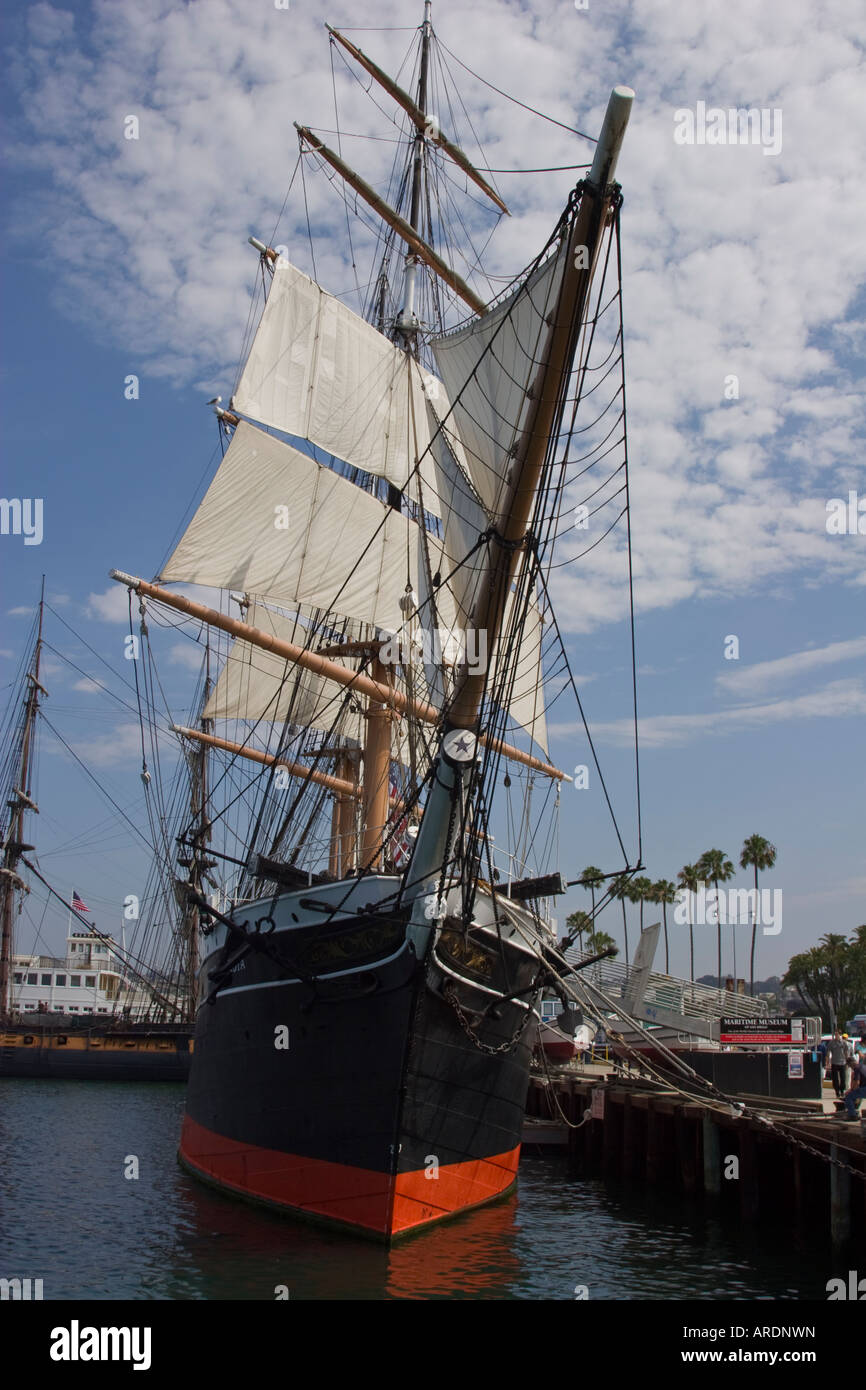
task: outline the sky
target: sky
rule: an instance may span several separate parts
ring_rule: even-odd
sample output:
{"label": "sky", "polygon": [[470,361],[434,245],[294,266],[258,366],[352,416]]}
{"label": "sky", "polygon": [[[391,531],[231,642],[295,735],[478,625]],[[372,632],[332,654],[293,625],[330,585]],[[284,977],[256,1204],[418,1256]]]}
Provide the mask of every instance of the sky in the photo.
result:
{"label": "sky", "polygon": [[[498,171],[584,163],[593,146],[562,126],[596,134],[611,86],[625,82],[637,95],[617,174],[623,189],[623,273],[641,742],[642,850],[648,876],[669,879],[711,847],[737,861],[745,837],[763,834],[778,851],[761,884],[782,894],[781,931],[759,936],[757,975],[782,972],[791,954],[866,920],[863,783],[866,670],[866,471],[863,464],[864,263],[863,36],[856,5],[805,0],[567,3],[435,0],[432,20],[441,42],[479,76],[452,63],[473,129],[463,142],[472,159]],[[292,121],[333,131],[335,98],[324,19],[345,30],[390,73],[399,71],[422,14],[417,0],[363,0],[340,12],[269,0],[140,0],[136,3],[28,3],[5,16],[2,406],[5,498],[42,499],[42,539],[1,535],[0,682],[8,699],[44,573],[50,609],[45,671],[47,719],[106,785],[116,805],[107,804],[49,728],[42,730],[38,818],[29,823],[46,876],[85,897],[102,929],[117,930],[123,897],[138,890],[146,870],[144,848],[116,808],[143,825],[138,726],[122,647],[128,608],[108,569],[154,575],[220,456],[209,397],[231,395],[255,293],[258,260],[245,238],[280,239],[297,265],[311,271],[304,201],[297,183],[280,219],[298,148]],[[633,863],[636,859],[627,601],[615,550],[599,548],[588,563],[556,571],[555,605]],[[489,242],[486,265],[502,278],[516,274],[543,246],[576,176],[567,172],[495,175],[511,210]],[[308,170],[305,186],[320,283],[357,309],[366,240],[357,232],[355,268],[348,257],[345,214],[327,181]],[[345,145],[372,184],[384,187],[393,155],[391,109],[381,93],[374,104],[338,59],[335,78]],[[598,795],[562,789],[561,868],[572,879],[589,863],[616,869],[621,863]],[[160,633],[165,690],[178,723],[189,717],[197,649]],[[34,890],[20,925],[18,948],[61,952],[67,918]],[[550,752],[566,770],[585,760],[579,725],[556,712]],[[696,931],[697,974],[715,968],[715,928]],[[739,107],[764,113],[747,144],[724,114]],[[671,927],[671,970],[687,974],[687,932]],[[560,918],[589,901],[578,887],[559,903]],[[92,686],[95,677],[132,704],[125,711]],[[600,921],[620,940],[616,905]],[[526,104],[511,104],[480,77]]]}

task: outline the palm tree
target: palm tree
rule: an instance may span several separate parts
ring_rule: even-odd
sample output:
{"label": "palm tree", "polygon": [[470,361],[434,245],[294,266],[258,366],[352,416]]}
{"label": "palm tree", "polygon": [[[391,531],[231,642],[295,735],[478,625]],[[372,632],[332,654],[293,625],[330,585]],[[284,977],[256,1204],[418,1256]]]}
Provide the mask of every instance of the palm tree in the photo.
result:
{"label": "palm tree", "polygon": [[594,927],[593,921],[588,914],[582,911],[577,911],[566,917],[566,924],[570,935],[577,935],[580,949],[583,953],[583,936],[585,932],[591,934]]}
{"label": "palm tree", "polygon": [[625,901],[631,899],[631,881],[627,874],[620,874],[612,881],[610,890],[611,898],[620,900],[622,908],[626,963],[627,967],[629,963],[629,950]]}
{"label": "palm tree", "polygon": [[579,883],[590,891],[592,902],[592,918],[594,923],[595,917],[595,893],[597,889],[604,881],[604,875],[601,869],[591,865],[584,869],[579,878]]}
{"label": "palm tree", "polygon": [[[700,885],[703,880],[700,875],[698,865],[686,865],[678,873],[678,879],[682,888],[690,894],[697,893]],[[690,977],[693,983],[695,979],[694,944],[693,926],[690,909],[689,914],[690,965]]]}
{"label": "palm tree", "polygon": [[615,952],[617,949],[614,939],[604,931],[594,930],[589,933],[587,940],[587,948],[590,953],[599,953],[612,948]]}
{"label": "palm tree", "polygon": [[653,884],[649,896],[649,900],[662,905],[663,911],[663,924],[665,948],[665,973],[670,975],[669,958],[669,948],[666,915],[666,906],[675,902],[676,890],[674,883],[668,880],[662,879]]}
{"label": "palm tree", "polygon": [[653,885],[652,881],[645,876],[632,879],[630,897],[631,901],[638,903],[640,908],[640,929],[643,933],[643,923],[644,903],[649,900]]}
{"label": "palm tree", "polygon": [[729,880],[735,872],[733,864],[722,851],[712,849],[705,852],[698,861],[697,869],[702,879],[713,883],[716,895],[717,925],[717,947],[718,987],[722,990],[721,945],[721,914],[719,909],[718,884]]}
{"label": "palm tree", "polygon": [[759,835],[753,835],[745,840],[740,858],[740,867],[745,869],[750,866],[754,866],[755,898],[755,906],[753,912],[750,958],[750,994],[754,997],[754,969],[758,899],[758,872],[771,868],[775,862],[777,852],[775,846]]}

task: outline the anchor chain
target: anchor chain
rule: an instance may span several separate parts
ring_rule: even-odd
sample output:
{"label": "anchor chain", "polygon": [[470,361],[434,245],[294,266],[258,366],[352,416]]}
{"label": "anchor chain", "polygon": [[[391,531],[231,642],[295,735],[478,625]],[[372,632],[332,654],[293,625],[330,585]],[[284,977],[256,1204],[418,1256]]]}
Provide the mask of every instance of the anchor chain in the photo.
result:
{"label": "anchor chain", "polygon": [[527,1010],[527,1017],[521,1021],[517,1029],[511,1038],[496,1046],[484,1043],[478,1038],[469,1016],[463,1009],[456,997],[456,989],[452,981],[446,981],[443,987],[443,996],[452,1008],[462,1029],[469,1037],[477,1049],[489,1055],[499,1055],[514,1050],[526,1028],[532,1010]]}

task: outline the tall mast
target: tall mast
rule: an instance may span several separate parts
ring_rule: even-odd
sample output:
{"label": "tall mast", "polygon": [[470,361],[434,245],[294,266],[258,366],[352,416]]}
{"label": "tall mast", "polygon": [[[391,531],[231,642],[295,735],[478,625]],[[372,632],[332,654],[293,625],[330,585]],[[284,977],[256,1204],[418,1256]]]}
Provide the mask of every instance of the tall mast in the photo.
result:
{"label": "tall mast", "polygon": [[473,165],[461,148],[453,143],[413,99],[410,95],[401,89],[387,74],[353,43],[338,31],[326,24],[328,31],[391,96],[407,113],[418,128],[465,173],[470,180],[505,214],[510,214],[507,205]]}
{"label": "tall mast", "polygon": [[[535,494],[555,424],[557,406],[563,397],[605,227],[613,212],[613,177],[634,94],[628,87],[616,87],[611,93],[594,160],[568,242],[559,298],[537,374],[529,392],[529,409],[521,438],[517,444],[510,480],[495,526],[473,616],[473,625],[486,636],[489,651],[496,649],[510,588],[526,542]],[[414,898],[413,921],[423,935],[430,934],[422,899],[438,881],[452,849],[454,810],[476,756],[479,718],[487,677],[467,669],[459,681],[448,715],[436,772],[408,870],[406,886]]]}
{"label": "tall mast", "polygon": [[17,783],[12,789],[9,826],[0,873],[2,880],[2,940],[0,944],[0,1018],[7,1019],[12,1015],[12,1002],[10,986],[13,949],[15,894],[25,886],[18,873],[19,862],[24,852],[32,847],[22,842],[24,816],[26,809],[39,810],[31,799],[35,716],[38,708],[39,692],[48,695],[39,682],[43,625],[45,580],[43,575],[40,598],[37,634],[32,667],[26,674],[29,687],[26,699],[23,731]]}
{"label": "tall mast", "polygon": [[[529,391],[529,408],[523,432],[516,445],[514,465],[496,524],[497,533],[486,563],[474,617],[475,627],[485,634],[490,649],[495,649],[508,596],[526,542],[533,504],[555,422],[557,406],[566,387],[579,329],[582,323],[602,238],[613,210],[613,178],[634,95],[630,88],[619,86],[612,90],[594,159],[569,240],[558,305],[551,318],[549,334],[535,380]],[[466,671],[455,694],[450,713],[451,727],[472,729],[477,721],[487,677]]]}
{"label": "tall mast", "polygon": [[[206,858],[211,828],[207,807],[208,789],[208,762],[210,741],[215,722],[202,714],[198,721],[203,738],[198,744],[191,786],[191,811],[195,822],[188,873],[188,885],[200,898],[204,891],[203,878],[213,863]],[[194,898],[188,897],[187,902],[184,933],[185,954],[184,969],[185,990],[189,1020],[194,1020],[197,1000],[197,978],[199,963],[199,943],[200,911]],[[211,693],[213,684],[210,673],[210,641],[209,634],[205,652],[205,676],[201,707],[203,712]]]}
{"label": "tall mast", "polygon": [[[338,155],[327,147],[310,129],[294,123],[302,140],[336,170],[341,176],[415,252],[417,256],[435,271],[474,312],[480,314],[485,311],[485,303],[410,225],[407,220],[397,213]],[[276,252],[271,248],[265,248],[264,253],[275,260]],[[251,238],[253,244],[259,250],[262,244]]]}
{"label": "tall mast", "polygon": [[[399,326],[407,340],[407,346],[414,345],[419,325],[415,311],[415,284],[417,272],[418,259],[411,247],[405,258],[403,305]],[[409,222],[413,230],[418,231],[423,174],[424,149],[426,136],[425,130],[420,128],[415,131],[412,186]],[[430,13],[432,0],[425,0],[425,14],[423,23],[417,105],[422,113],[426,111],[428,70],[431,30]]]}

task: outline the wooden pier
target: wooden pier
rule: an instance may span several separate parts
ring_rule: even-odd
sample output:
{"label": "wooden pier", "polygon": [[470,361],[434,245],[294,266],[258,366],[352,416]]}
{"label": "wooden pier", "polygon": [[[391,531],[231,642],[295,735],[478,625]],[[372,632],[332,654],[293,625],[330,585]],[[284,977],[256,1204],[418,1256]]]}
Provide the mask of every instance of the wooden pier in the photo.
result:
{"label": "wooden pier", "polygon": [[[531,1152],[533,1121],[548,1121],[560,1133],[566,1130],[569,1162],[577,1174],[610,1176],[636,1184],[680,1190],[686,1197],[713,1200],[750,1223],[781,1221],[803,1228],[825,1227],[836,1248],[866,1241],[866,1145],[859,1123],[841,1123],[810,1108],[789,1119],[796,1105],[753,1098],[744,1102],[749,1110],[759,1110],[770,1122],[683,1097],[679,1092],[633,1079],[582,1076],[564,1069],[547,1077],[532,1076],[527,1103],[527,1143]],[[786,1116],[772,1121],[773,1111]],[[535,1132],[541,1136],[545,1129],[536,1124]]]}

